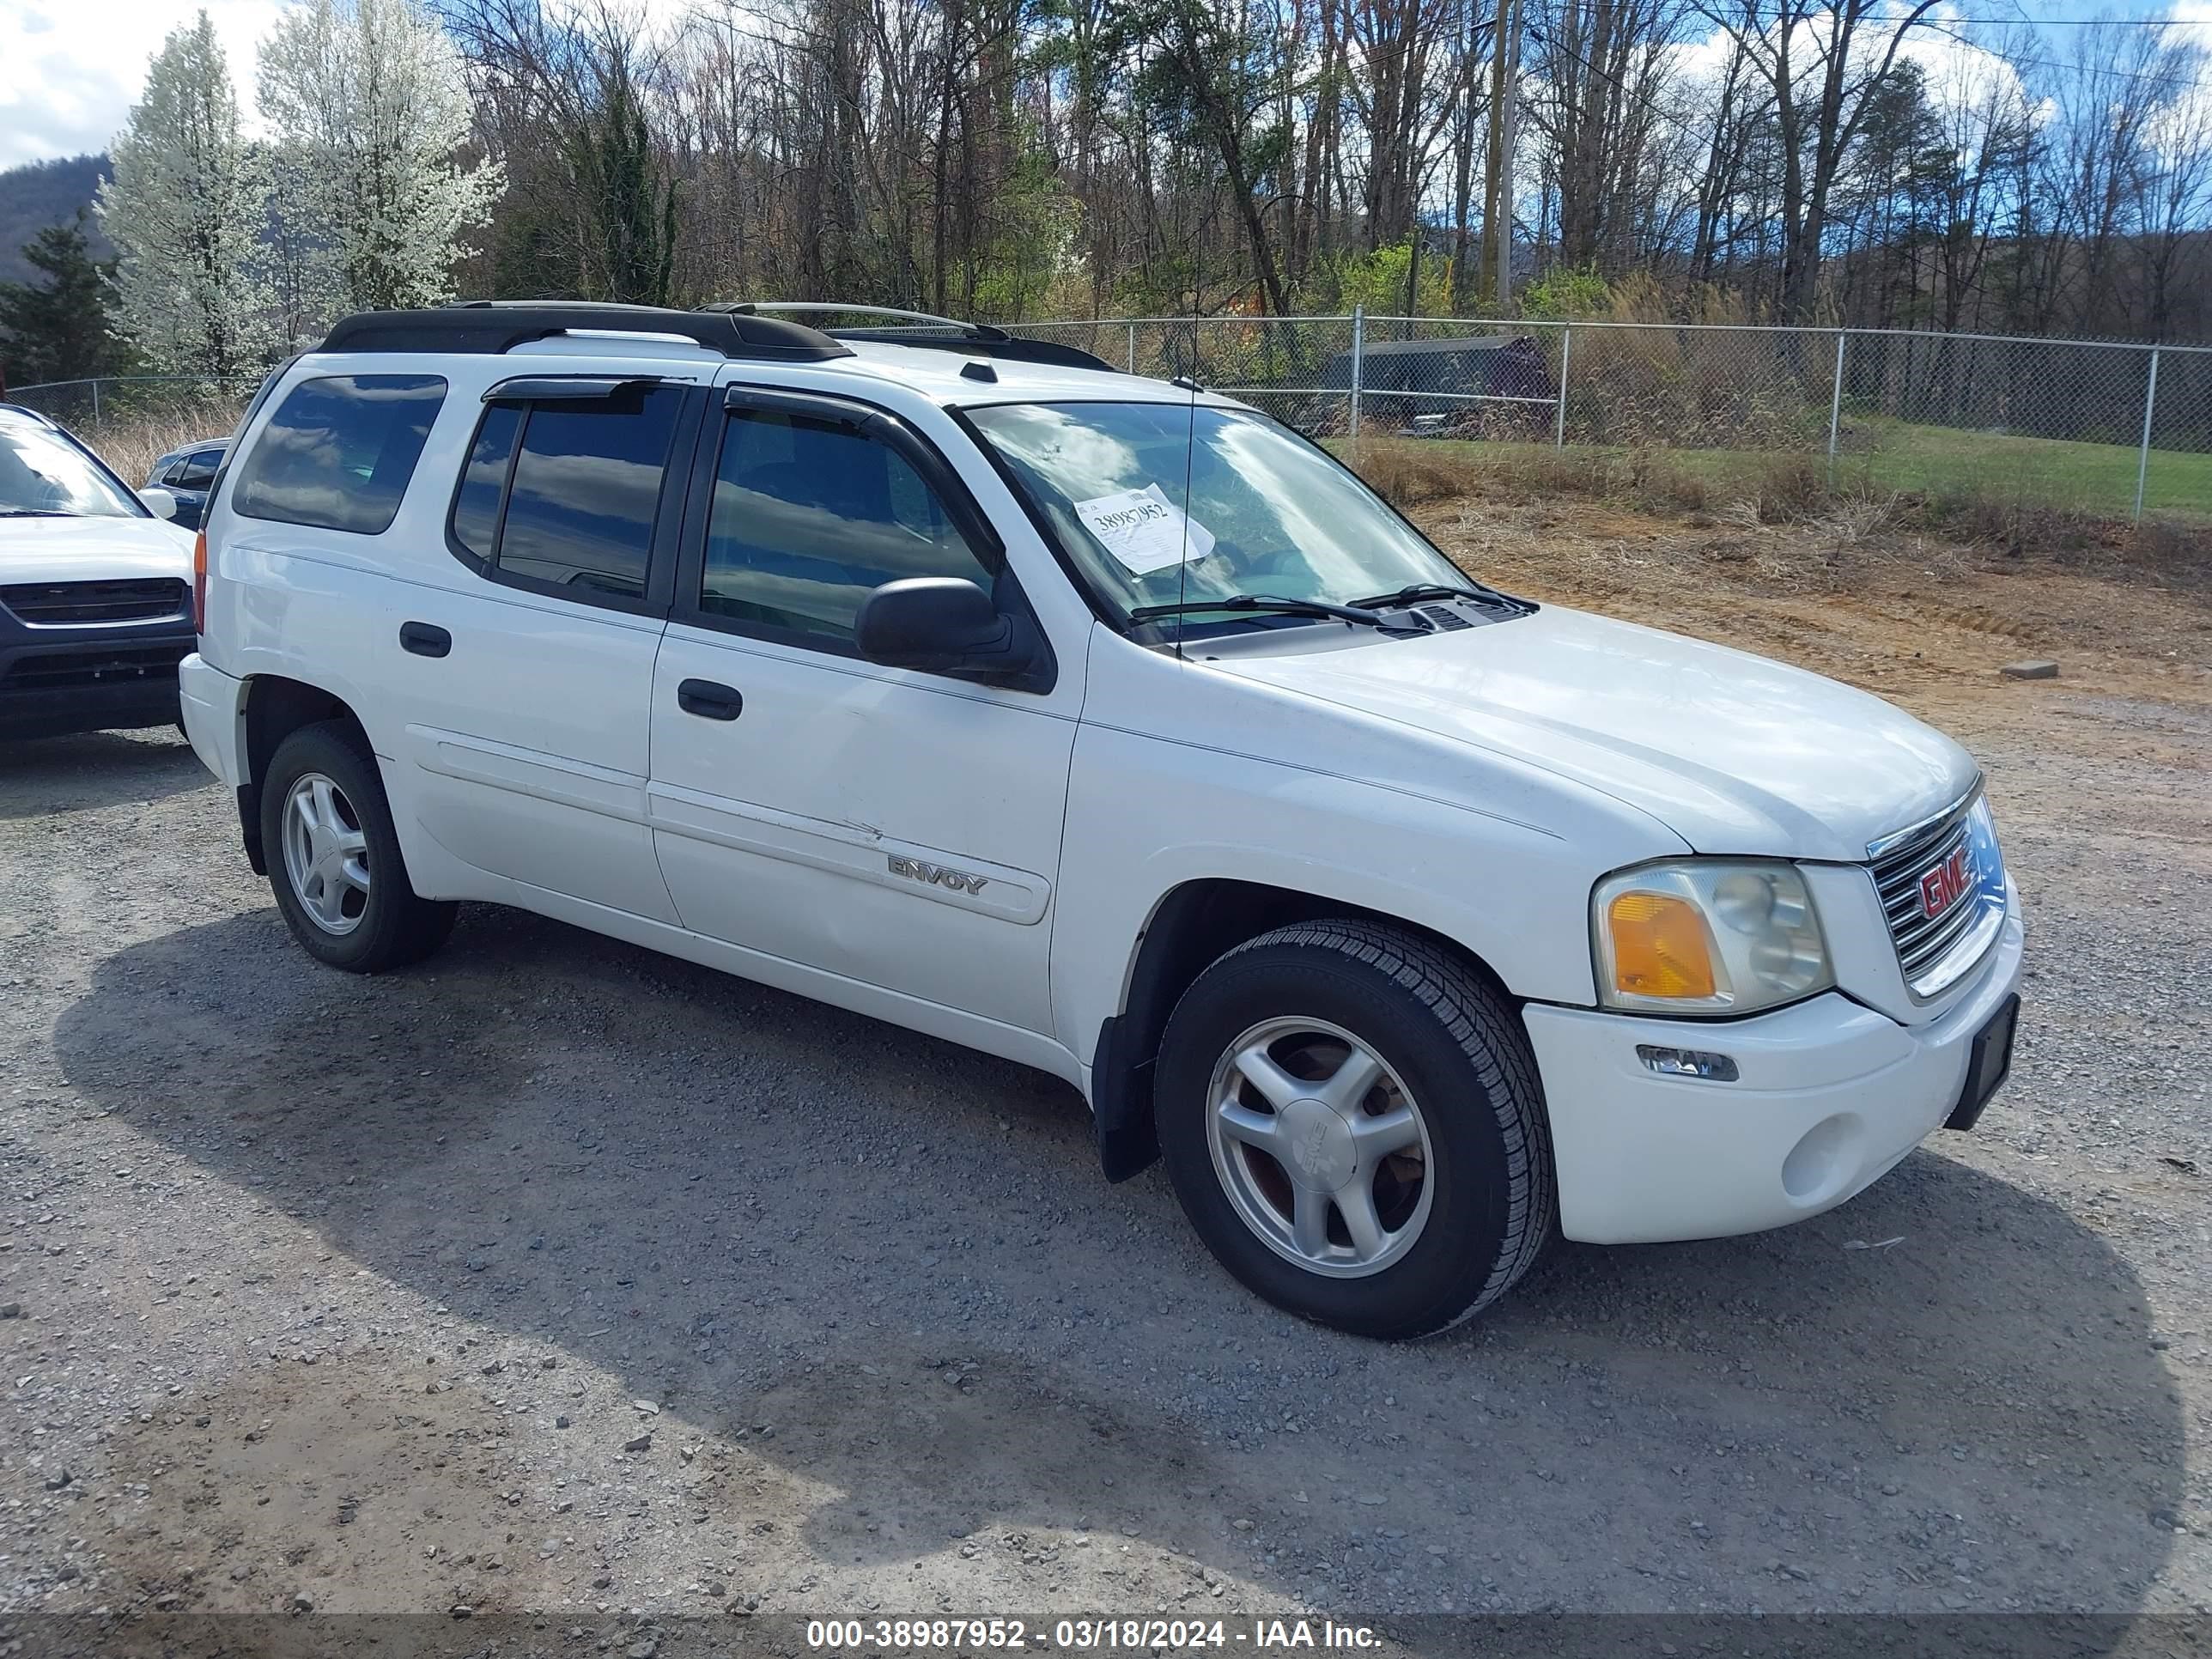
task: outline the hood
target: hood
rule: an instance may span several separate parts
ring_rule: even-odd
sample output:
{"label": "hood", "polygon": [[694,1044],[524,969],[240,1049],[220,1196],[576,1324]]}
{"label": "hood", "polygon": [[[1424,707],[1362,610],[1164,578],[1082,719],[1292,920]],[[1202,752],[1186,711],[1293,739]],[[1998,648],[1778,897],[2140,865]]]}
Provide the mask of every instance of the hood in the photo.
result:
{"label": "hood", "polygon": [[158,518],[88,517],[61,518],[0,518],[0,584],[167,577],[191,580],[192,534]]}
{"label": "hood", "polygon": [[1399,640],[1363,634],[1347,648],[1290,653],[1223,655],[1213,667],[1515,758],[1589,787],[1651,814],[1700,852],[1862,862],[1869,841],[1931,815],[1966,793],[1978,775],[1973,759],[1956,743],[1885,701],[1824,678],[1732,649],[1571,610],[1548,606],[1531,616],[1470,629]]}

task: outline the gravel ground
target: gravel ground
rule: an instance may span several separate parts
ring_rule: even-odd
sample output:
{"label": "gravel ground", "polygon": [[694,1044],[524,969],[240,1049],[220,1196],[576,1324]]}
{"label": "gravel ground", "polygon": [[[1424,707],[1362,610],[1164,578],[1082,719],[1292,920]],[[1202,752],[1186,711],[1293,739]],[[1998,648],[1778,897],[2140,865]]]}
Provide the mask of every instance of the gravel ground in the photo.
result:
{"label": "gravel ground", "polygon": [[2014,1079],[1972,1136],[1941,1135],[1857,1201],[1799,1227],[1746,1239],[1625,1249],[1559,1245],[1504,1307],[1432,1343],[1386,1347],[1304,1327],[1248,1297],[1200,1252],[1158,1171],[1118,1188],[1097,1177],[1082,1103],[1041,1075],[522,915],[471,906],[446,953],[416,971],[364,981],[316,969],[295,949],[237,848],[232,807],[172,736],[102,734],[0,750],[0,1615],[100,1612],[123,1631],[170,1611],[537,1613],[582,1634],[701,1613],[1174,1613],[1314,1607],[1371,1617],[1448,1611],[2196,1611],[2212,1601],[2212,1231],[2207,711],[2203,702],[2109,696],[2062,683],[2009,690],[2037,714],[1966,717],[2032,915],[2028,996]]}

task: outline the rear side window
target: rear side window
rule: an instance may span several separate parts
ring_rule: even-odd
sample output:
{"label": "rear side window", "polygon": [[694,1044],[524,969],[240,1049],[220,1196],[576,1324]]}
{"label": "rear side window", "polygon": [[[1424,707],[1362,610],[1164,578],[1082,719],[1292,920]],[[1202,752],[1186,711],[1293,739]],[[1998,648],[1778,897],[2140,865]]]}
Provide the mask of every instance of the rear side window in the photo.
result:
{"label": "rear side window", "polygon": [[498,579],[574,598],[642,599],[669,452],[683,406],[683,392],[676,387],[657,387],[609,398],[491,405],[480,425],[454,499],[450,525],[453,546]]}
{"label": "rear side window", "polygon": [[217,450],[198,452],[180,463],[173,480],[179,487],[194,489],[204,489],[211,483],[220,465],[223,452]]}
{"label": "rear side window", "polygon": [[445,379],[434,375],[371,374],[319,378],[301,382],[287,393],[264,428],[230,494],[233,510],[245,516],[368,535],[387,530],[398,511],[447,387]]}

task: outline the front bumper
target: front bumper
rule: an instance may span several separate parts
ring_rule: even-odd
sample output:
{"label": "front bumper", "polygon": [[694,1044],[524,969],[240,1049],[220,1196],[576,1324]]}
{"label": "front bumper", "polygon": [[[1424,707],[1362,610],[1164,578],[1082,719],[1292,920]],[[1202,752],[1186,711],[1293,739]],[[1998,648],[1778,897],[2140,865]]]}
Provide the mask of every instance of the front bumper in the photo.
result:
{"label": "front bumper", "polygon": [[171,724],[179,720],[177,662],[195,642],[190,623],[125,623],[33,629],[0,608],[0,739],[15,740],[103,730],[138,728]]}
{"label": "front bumper", "polygon": [[[1978,975],[1938,1018],[1910,1027],[1834,992],[1770,1014],[1728,1022],[1668,1020],[1532,1004],[1523,1010],[1548,1103],[1565,1236],[1590,1243],[1656,1242],[1736,1235],[1802,1220],[1849,1200],[1885,1174],[1949,1115],[1964,1086],[1974,1036],[2018,986],[2024,934],[2014,895],[2002,933]],[[1717,1050],[1736,1060],[1741,1080],[1727,1083],[1654,1074],[1638,1059],[1638,1044]]]}

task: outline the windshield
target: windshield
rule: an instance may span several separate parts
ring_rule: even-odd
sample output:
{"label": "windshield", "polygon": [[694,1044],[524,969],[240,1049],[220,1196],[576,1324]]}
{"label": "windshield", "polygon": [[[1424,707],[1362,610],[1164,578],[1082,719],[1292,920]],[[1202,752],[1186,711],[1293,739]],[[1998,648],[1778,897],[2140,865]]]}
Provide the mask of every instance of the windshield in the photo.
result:
{"label": "windshield", "polygon": [[[1349,471],[1275,422],[1247,411],[1202,406],[1101,402],[981,406],[967,412],[1024,484],[1100,594],[1127,614],[1140,606],[1250,594],[1343,604],[1420,584],[1465,585],[1466,578]],[[1239,617],[1242,625],[1280,623],[1280,617]]]}
{"label": "windshield", "polygon": [[145,510],[81,449],[45,428],[0,421],[0,516],[143,517]]}

